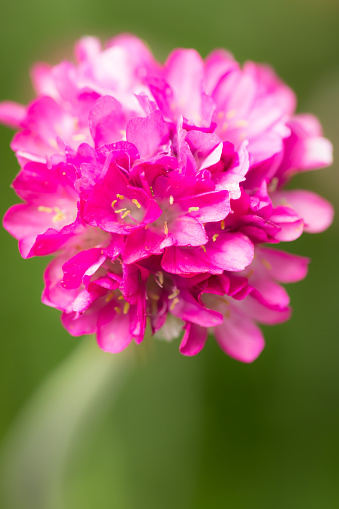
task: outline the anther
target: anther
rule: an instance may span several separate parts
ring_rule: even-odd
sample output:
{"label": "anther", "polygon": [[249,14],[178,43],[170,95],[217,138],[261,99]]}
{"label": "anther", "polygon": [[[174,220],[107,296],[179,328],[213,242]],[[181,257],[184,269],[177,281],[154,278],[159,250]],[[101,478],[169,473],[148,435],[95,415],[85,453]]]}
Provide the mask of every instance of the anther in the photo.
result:
{"label": "anther", "polygon": [[236,117],[236,113],[237,113],[235,109],[234,109],[232,110],[231,110],[226,113],[226,117],[229,119],[232,119],[235,115]]}
{"label": "anther", "polygon": [[53,209],[51,207],[39,206],[38,209],[39,212],[44,212],[49,213],[53,212]]}
{"label": "anther", "polygon": [[175,299],[180,293],[180,290],[179,289],[175,289],[172,294],[171,293],[168,297],[169,300]]}
{"label": "anther", "polygon": [[158,281],[157,281],[160,286],[163,287],[164,281],[164,277],[162,271],[158,271],[156,274],[158,278]]}
{"label": "anther", "polygon": [[139,208],[140,210],[141,206],[137,199],[132,199],[132,203],[134,203],[137,207],[138,208]]}
{"label": "anther", "polygon": [[176,305],[180,302],[178,298],[173,298],[175,299],[171,302],[170,309],[172,311]]}
{"label": "anther", "polygon": [[244,119],[236,121],[234,125],[236,126],[234,127],[247,127],[248,125],[248,121]]}

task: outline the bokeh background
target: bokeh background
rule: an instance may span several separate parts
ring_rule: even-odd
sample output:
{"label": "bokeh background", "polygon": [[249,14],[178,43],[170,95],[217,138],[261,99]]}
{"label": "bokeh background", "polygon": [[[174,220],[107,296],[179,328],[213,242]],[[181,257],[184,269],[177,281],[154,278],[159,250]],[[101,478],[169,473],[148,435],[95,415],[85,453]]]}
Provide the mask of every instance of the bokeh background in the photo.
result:
{"label": "bokeh background", "polygon": [[[339,444],[338,221],[326,232],[317,236],[305,235],[285,248],[295,253],[312,257],[310,272],[305,281],[288,286],[295,312],[290,322],[265,330],[267,345],[260,358],[251,365],[243,365],[225,356],[211,338],[204,351],[194,358],[184,358],[178,352],[178,343],[148,342],[129,358],[123,355],[112,362],[112,370],[121,370],[124,363],[131,365],[122,383],[109,374],[88,399],[88,408],[79,421],[63,462],[56,495],[43,476],[35,489],[9,468],[10,453],[2,454],[3,492],[12,482],[17,496],[26,500],[25,505],[4,499],[0,506],[10,509],[90,509],[96,507],[103,509],[173,509],[228,508],[234,509],[339,508]],[[85,34],[97,35],[104,39],[122,31],[134,32],[148,42],[157,57],[163,61],[174,47],[195,47],[204,57],[215,47],[229,48],[240,62],[248,59],[271,63],[278,73],[298,94],[298,111],[311,111],[320,117],[326,136],[339,148],[339,3],[335,0],[211,0],[131,1],[103,0],[60,0],[56,2],[14,0],[2,3],[0,22],[0,98],[26,102],[33,97],[28,70],[35,61],[57,62],[72,54],[73,41]],[[42,273],[47,260],[20,260],[16,242],[5,231],[1,231],[1,337],[0,382],[1,392],[0,447],[7,448],[30,407],[32,399],[80,344],[87,349],[82,377],[91,356],[109,372],[93,340],[73,339],[62,329],[58,312],[41,305]],[[9,146],[13,132],[0,125],[1,181],[1,215],[17,200],[9,185],[19,169]],[[339,205],[339,157],[332,167],[295,178],[294,186],[312,189]],[[53,454],[47,453],[55,432],[37,442],[25,468],[29,472],[38,471],[42,453],[53,463]],[[56,436],[72,417],[72,407],[53,416]],[[58,376],[59,393],[67,393],[72,384],[72,374]],[[97,379],[94,372],[79,392],[84,399]],[[38,490],[44,491],[43,502],[35,502]]]}

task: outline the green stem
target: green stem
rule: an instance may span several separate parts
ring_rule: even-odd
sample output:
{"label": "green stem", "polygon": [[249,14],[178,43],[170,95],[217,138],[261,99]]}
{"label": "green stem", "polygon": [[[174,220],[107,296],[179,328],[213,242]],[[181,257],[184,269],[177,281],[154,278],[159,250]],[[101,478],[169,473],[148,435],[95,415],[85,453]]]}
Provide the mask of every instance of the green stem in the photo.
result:
{"label": "green stem", "polygon": [[9,509],[64,509],[62,486],[65,468],[77,436],[82,432],[87,420],[109,396],[110,403],[116,395],[126,374],[131,352],[124,352],[118,355],[109,355],[99,350],[91,337],[91,341],[83,340],[81,344],[47,379],[30,401],[12,428],[4,444],[0,459],[4,483],[3,487],[5,507]]}

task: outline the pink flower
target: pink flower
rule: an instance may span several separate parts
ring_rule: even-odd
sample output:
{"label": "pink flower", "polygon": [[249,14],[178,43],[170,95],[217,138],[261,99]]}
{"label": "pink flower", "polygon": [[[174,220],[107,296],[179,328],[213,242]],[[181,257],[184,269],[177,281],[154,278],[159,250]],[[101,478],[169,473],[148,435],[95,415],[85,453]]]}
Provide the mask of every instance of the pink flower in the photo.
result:
{"label": "pink flower", "polygon": [[253,362],[265,345],[258,323],[273,324],[287,320],[291,313],[288,294],[281,284],[300,280],[306,276],[308,259],[285,253],[268,245],[297,239],[304,232],[321,232],[331,224],[334,210],[327,201],[312,192],[301,190],[284,190],[283,186],[294,173],[328,166],[332,159],[331,143],[323,137],[317,120],[310,115],[294,115],[295,95],[268,67],[248,62],[241,68],[230,54],[220,50],[213,52],[205,61],[193,50],[176,49],[163,65],[157,63],[145,45],[134,36],[122,35],[112,39],[103,50],[98,39],[87,37],[76,44],[76,65],[66,62],[53,67],[39,63],[33,70],[33,80],[38,97],[27,107],[8,102],[0,103],[0,121],[20,130],[11,143],[22,169],[12,185],[23,203],[11,207],[4,219],[5,228],[18,240],[22,257],[56,255],[46,269],[43,302],[62,311],[62,323],[73,336],[96,333],[99,346],[105,351],[120,352],[132,341],[141,343],[148,323],[153,334],[170,340],[182,333],[180,352],[193,356],[203,348],[209,331],[213,331],[220,346],[229,355],[244,362]]}

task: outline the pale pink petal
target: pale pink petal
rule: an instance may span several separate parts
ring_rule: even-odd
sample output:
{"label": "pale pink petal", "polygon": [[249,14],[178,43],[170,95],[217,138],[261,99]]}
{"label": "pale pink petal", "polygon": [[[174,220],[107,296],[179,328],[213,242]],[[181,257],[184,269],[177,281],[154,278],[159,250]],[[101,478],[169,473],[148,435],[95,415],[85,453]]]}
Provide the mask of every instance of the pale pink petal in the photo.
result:
{"label": "pale pink petal", "polygon": [[281,282],[285,283],[296,282],[305,278],[308,270],[309,258],[299,256],[275,249],[265,248],[260,248],[257,252],[259,261],[268,273],[269,276]]}
{"label": "pale pink petal", "polygon": [[333,220],[334,212],[333,206],[326,200],[315,193],[310,191],[300,190],[289,190],[285,191],[279,191],[274,194],[274,201],[290,207],[304,220],[304,230],[310,233],[319,233],[327,229],[331,224]]}
{"label": "pale pink petal", "polygon": [[91,134],[96,146],[101,146],[103,145],[117,142],[123,139],[124,135],[124,130],[126,123],[126,114],[123,109],[121,103],[113,97],[107,96],[103,96],[96,101],[95,104],[91,110],[89,116],[89,127]]}
{"label": "pale pink petal", "polygon": [[127,125],[126,132],[126,139],[137,147],[140,155],[144,158],[153,156],[168,139],[169,131],[162,117],[161,112],[158,110],[151,113],[148,117],[144,118],[137,117],[131,119]]}
{"label": "pale pink petal", "polygon": [[265,344],[262,332],[250,319],[240,313],[231,311],[230,317],[224,319],[223,324],[214,327],[214,331],[216,339],[221,348],[230,356],[242,362],[251,363],[257,358],[264,348]]}
{"label": "pale pink petal", "polygon": [[292,241],[300,237],[303,232],[304,228],[304,222],[302,218],[291,208],[287,206],[279,206],[274,209],[273,213],[269,220],[281,229],[275,234],[275,238],[281,241]]}
{"label": "pale pink petal", "polygon": [[192,49],[179,49],[172,52],[165,63],[165,78],[174,92],[174,101],[171,106],[173,110],[182,115],[187,119],[199,124],[201,121],[202,85],[204,74],[204,64],[202,59],[198,53]]}
{"label": "pale pink petal", "polygon": [[88,36],[84,37],[78,41],[75,47],[75,55],[78,62],[89,61],[93,59],[100,53],[101,49],[101,45],[100,40],[94,37]]}
{"label": "pale pink petal", "polygon": [[241,301],[241,310],[250,318],[260,323],[271,325],[281,323],[289,319],[291,315],[291,310],[288,306],[272,305],[263,299],[260,295],[253,291],[250,295],[246,296],[246,298]]}
{"label": "pale pink petal", "polygon": [[17,103],[7,101],[0,103],[0,123],[7,125],[13,128],[19,128],[24,120],[26,115],[26,107],[23,106]]}
{"label": "pale pink petal", "polygon": [[36,63],[31,70],[31,76],[34,88],[39,96],[49,96],[54,98],[58,98],[58,93],[53,77],[52,73],[53,67],[47,64],[43,63]]}

